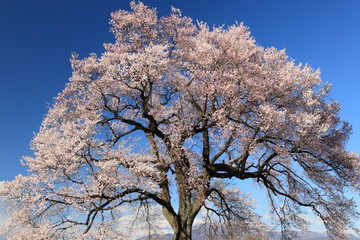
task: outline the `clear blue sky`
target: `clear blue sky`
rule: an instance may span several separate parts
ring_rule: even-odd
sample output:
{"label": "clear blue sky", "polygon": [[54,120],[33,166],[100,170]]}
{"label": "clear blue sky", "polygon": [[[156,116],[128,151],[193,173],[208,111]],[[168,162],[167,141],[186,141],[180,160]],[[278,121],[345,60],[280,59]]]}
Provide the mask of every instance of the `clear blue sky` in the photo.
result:
{"label": "clear blue sky", "polygon": [[[29,144],[35,131],[37,132],[49,105],[57,93],[61,91],[71,74],[69,59],[72,52],[78,52],[82,58],[92,52],[101,53],[103,50],[102,43],[114,41],[109,30],[110,13],[119,9],[129,9],[129,1],[125,0],[5,0],[0,0],[0,115],[0,181],[13,179],[17,174],[26,172],[20,163],[21,156],[31,154]],[[236,21],[243,22],[249,27],[258,44],[267,47],[273,46],[279,49],[286,48],[287,54],[299,62],[308,63],[315,68],[320,68],[322,72],[322,80],[333,84],[332,98],[342,103],[341,117],[352,124],[354,132],[347,147],[351,150],[360,153],[360,5],[359,0],[205,0],[145,0],[145,4],[158,8],[160,15],[169,14],[171,5],[181,9],[183,14],[213,25],[232,24]]]}

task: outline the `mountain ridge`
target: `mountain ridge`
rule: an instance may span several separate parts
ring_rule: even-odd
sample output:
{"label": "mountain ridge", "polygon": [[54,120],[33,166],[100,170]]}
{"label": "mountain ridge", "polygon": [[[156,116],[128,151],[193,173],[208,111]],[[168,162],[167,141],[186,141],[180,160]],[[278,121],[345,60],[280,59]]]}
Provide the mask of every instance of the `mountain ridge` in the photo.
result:
{"label": "mountain ridge", "polygon": [[[298,231],[297,234],[297,238],[295,239],[308,240],[330,240],[330,239],[325,232],[319,232],[307,230],[308,231]],[[137,238],[137,240],[172,240],[172,238],[173,234],[153,234],[153,235]],[[281,232],[277,231],[269,231],[266,238],[264,239],[258,239],[261,240],[281,240]],[[196,226],[198,227],[194,227],[192,240],[207,240],[200,236],[202,235],[201,234],[199,230],[201,226]],[[348,234],[348,236],[347,240],[360,240],[360,236],[356,236],[352,234]]]}

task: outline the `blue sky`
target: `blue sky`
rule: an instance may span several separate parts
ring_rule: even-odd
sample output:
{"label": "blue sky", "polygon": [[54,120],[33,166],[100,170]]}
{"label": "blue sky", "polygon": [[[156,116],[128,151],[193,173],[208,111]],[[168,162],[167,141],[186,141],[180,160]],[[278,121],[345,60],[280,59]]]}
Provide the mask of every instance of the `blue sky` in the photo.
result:
{"label": "blue sky", "polygon": [[[77,52],[81,58],[88,56],[90,52],[103,53],[102,43],[114,41],[109,29],[110,13],[119,9],[129,9],[129,0],[64,0],[60,1],[50,0],[0,0],[0,151],[0,181],[13,179],[18,173],[26,173],[20,162],[21,156],[31,154],[29,144],[55,96],[62,90],[71,74],[71,70],[69,60],[72,52]],[[210,0],[145,0],[145,4],[158,8],[160,16],[170,13],[170,5],[180,8],[184,14],[194,19],[207,22],[211,25],[229,25],[240,21],[249,27],[258,44],[267,47],[273,46],[279,49],[286,49],[288,55],[298,62],[308,63],[312,67],[321,69],[323,81],[333,84],[331,98],[342,102],[341,118],[353,124],[353,134],[348,145],[349,150],[360,153],[360,4],[359,0]]]}

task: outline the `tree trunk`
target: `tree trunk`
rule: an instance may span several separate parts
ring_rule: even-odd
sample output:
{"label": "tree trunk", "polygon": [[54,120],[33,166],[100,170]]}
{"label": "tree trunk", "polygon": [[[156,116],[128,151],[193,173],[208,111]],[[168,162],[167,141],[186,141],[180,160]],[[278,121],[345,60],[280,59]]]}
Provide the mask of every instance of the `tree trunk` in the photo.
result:
{"label": "tree trunk", "polygon": [[180,224],[172,230],[174,230],[174,233],[173,240],[191,240],[192,238],[192,225],[193,221],[189,221],[186,223]]}

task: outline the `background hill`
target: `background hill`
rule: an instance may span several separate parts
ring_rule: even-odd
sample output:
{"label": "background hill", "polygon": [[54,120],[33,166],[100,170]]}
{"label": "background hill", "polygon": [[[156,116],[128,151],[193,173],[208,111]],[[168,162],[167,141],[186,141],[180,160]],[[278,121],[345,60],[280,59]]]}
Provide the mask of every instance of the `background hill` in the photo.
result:
{"label": "background hill", "polygon": [[[298,232],[298,239],[305,240],[330,240],[326,233],[322,233],[311,231],[302,231]],[[139,238],[136,240],[172,240],[172,234],[154,234],[154,235]],[[194,227],[193,236],[193,240],[206,240],[202,237],[201,230],[201,226],[196,226]],[[276,231],[270,231],[269,233],[268,231],[268,236],[265,240],[281,240],[281,233]],[[356,236],[352,234],[348,234],[348,240],[360,240],[360,236]]]}

